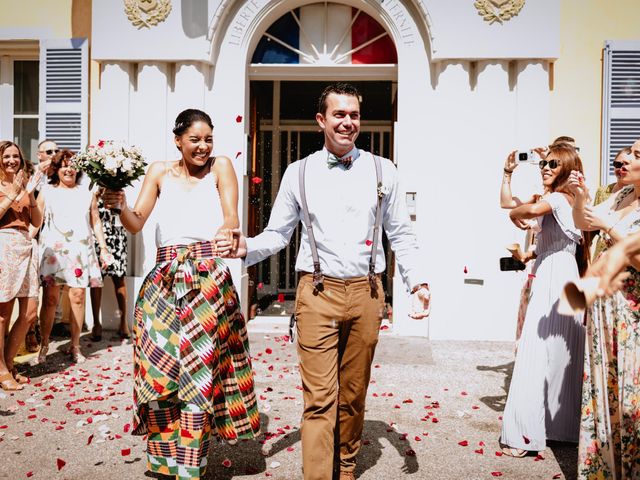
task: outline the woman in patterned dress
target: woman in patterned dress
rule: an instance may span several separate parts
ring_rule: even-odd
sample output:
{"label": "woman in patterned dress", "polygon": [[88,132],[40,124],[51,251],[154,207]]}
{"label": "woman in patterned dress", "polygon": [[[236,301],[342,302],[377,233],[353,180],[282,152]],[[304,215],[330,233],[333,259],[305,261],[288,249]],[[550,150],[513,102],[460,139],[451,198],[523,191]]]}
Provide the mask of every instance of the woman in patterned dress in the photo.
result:
{"label": "woman in patterned dress", "polygon": [[542,216],[541,230],[538,235],[530,301],[517,353],[511,382],[505,407],[500,441],[504,454],[517,457],[545,450],[547,440],[576,442],[578,438],[580,399],[584,345],[583,315],[568,316],[557,313],[557,304],[564,284],[579,277],[578,258],[582,264],[587,259],[577,254],[581,239],[581,233],[574,224],[571,205],[574,196],[566,192],[566,182],[572,170],[582,171],[582,163],[574,147],[564,144],[551,145],[545,160],[540,162],[543,185],[547,191],[539,202],[519,206],[510,211],[510,217],[516,223]]}
{"label": "woman in patterned dress", "polygon": [[[579,448],[578,477],[582,479],[640,479],[640,265],[634,261],[628,269],[629,276],[624,282],[621,291],[610,297],[597,300],[588,311],[584,379],[582,397],[582,411]],[[570,186],[575,191],[577,200],[574,206],[574,217],[578,225],[585,230],[600,230],[608,247],[640,230],[640,140],[632,146],[632,155],[622,156],[621,181],[627,186],[595,208],[586,207],[586,190],[583,179],[576,175],[571,175]]]}
{"label": "woman in patterned dress", "polygon": [[[32,188],[27,186],[27,164],[18,145],[12,142],[1,142],[0,147],[0,387],[4,390],[21,390],[23,384],[28,382],[27,378],[17,373],[13,366],[13,361],[31,323],[35,321],[37,309],[38,283],[38,253],[29,234],[29,226],[39,227],[43,218],[36,206],[36,200]],[[18,301],[19,313],[5,341],[5,330],[9,323],[16,298]],[[31,181],[30,186],[36,183]]]}
{"label": "woman in patterned dress", "polygon": [[217,257],[213,240],[217,234],[238,227],[237,203],[238,195],[237,179],[230,159],[224,156],[212,157],[213,143],[211,118],[203,111],[188,109],[177,116],[174,129],[175,143],[181,154],[181,160],[151,163],[134,208],[129,208],[122,192],[105,192],[106,207],[122,204],[120,218],[124,227],[133,233],[140,232],[153,209],[156,219],[157,263],[145,279],[136,301],[134,328],[134,435],[148,434],[147,448],[148,470],[182,479],[198,479],[204,475],[212,430],[222,439],[254,438],[260,429],[245,323],[229,271],[223,260]]}
{"label": "woman in patterned dress", "polygon": [[95,196],[86,186],[78,184],[80,175],[72,164],[73,152],[63,149],[55,156],[50,165],[49,184],[39,195],[37,200],[38,206],[44,217],[39,239],[41,257],[40,262],[40,278],[43,289],[43,298],[40,315],[42,340],[38,361],[44,364],[48,351],[49,339],[60,294],[60,289],[65,285],[69,287],[69,299],[71,310],[71,341],[69,351],[73,362],[82,363],[85,359],[80,350],[80,336],[85,314],[85,296],[87,287],[102,285],[99,261],[93,245],[93,233],[102,247],[101,259],[104,264],[107,259],[108,254],[102,229],[98,214]]}
{"label": "woman in patterned dress", "polygon": [[[117,215],[105,207],[103,199],[99,197],[97,201],[97,206],[105,237],[107,248],[112,257],[112,261],[102,268],[102,277],[111,277],[118,306],[116,316],[119,320],[118,336],[121,340],[130,339],[129,327],[127,320],[127,291],[125,281],[125,276],[127,272],[127,237],[126,232]],[[100,312],[103,287],[97,286],[90,289],[91,303],[94,323],[90,337],[92,341],[100,341],[102,337],[102,326],[100,320]],[[100,254],[100,244],[96,240],[95,244],[96,252]]]}

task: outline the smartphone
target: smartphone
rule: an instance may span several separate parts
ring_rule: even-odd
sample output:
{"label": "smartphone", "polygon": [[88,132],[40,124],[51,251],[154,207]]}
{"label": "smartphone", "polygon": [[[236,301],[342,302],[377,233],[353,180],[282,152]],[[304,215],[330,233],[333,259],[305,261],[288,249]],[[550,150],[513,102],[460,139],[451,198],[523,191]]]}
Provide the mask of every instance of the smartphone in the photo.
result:
{"label": "smartphone", "polygon": [[526,268],[526,264],[512,257],[503,257],[499,259],[500,265],[500,271],[520,271]]}

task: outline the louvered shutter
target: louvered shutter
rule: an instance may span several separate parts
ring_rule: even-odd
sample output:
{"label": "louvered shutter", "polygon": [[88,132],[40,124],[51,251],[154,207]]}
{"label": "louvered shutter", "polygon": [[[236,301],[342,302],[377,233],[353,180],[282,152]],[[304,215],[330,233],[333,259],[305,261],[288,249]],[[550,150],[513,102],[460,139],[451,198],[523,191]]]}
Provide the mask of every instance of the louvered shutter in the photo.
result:
{"label": "louvered shutter", "polygon": [[72,39],[70,40],[42,40],[40,44],[40,116],[39,127],[40,137],[53,140],[62,148],[78,151],[86,146],[88,139],[88,44],[87,39]]}
{"label": "louvered shutter", "polygon": [[612,163],[617,152],[621,149],[632,144],[640,138],[640,41],[610,41],[605,43],[604,53],[603,94],[602,180],[605,185],[615,181]]}

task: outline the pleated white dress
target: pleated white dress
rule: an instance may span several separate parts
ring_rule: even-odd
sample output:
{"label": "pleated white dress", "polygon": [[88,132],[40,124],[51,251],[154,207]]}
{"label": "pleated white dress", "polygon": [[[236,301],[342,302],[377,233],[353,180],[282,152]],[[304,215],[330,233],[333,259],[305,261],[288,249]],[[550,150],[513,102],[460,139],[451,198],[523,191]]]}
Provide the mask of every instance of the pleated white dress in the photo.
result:
{"label": "pleated white dress", "polygon": [[561,291],[566,283],[579,277],[575,254],[577,245],[580,240],[580,231],[575,228],[572,216],[572,208],[563,194],[555,192],[542,198],[552,207],[552,213],[544,215],[536,249],[537,257],[533,269],[534,279],[532,284],[530,300],[517,353],[503,418],[501,442],[509,447],[532,451],[543,451],[546,447],[546,440],[578,442],[585,333],[583,325],[583,315],[567,316],[558,314],[557,307]]}

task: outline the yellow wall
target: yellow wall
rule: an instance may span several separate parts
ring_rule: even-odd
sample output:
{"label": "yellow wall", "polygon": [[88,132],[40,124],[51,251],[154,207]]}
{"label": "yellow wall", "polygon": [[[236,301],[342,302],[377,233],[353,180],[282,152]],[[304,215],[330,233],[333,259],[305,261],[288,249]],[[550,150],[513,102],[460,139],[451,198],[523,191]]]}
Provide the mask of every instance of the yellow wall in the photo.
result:
{"label": "yellow wall", "polygon": [[[640,0],[561,0],[561,46],[560,57],[555,64],[554,73],[554,89],[551,102],[551,123],[550,128],[552,136],[567,135],[573,136],[580,147],[589,185],[593,186],[599,182],[601,150],[602,86],[602,55],[605,40],[640,40],[640,31],[637,24],[640,19]],[[539,32],[544,35],[544,27]]]}
{"label": "yellow wall", "polygon": [[44,27],[48,27],[55,38],[70,38],[72,29],[72,0],[0,0],[0,28],[14,28],[18,29],[23,28],[36,29]]}

